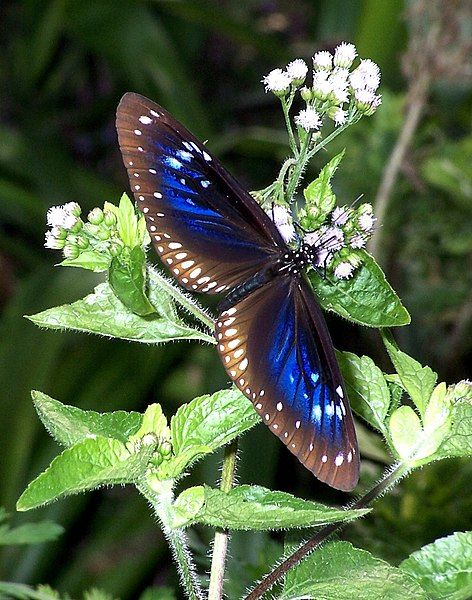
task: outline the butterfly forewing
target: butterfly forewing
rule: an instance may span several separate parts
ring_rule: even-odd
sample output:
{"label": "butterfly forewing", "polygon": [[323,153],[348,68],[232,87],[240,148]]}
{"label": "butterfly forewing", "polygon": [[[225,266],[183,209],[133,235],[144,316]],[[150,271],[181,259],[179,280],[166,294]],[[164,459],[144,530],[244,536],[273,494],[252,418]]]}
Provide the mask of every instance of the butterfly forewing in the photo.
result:
{"label": "butterfly forewing", "polygon": [[358,447],[351,413],[325,321],[305,282],[288,276],[279,276],[220,314],[216,328],[218,350],[226,370],[236,385],[252,402],[265,423],[315,476],[335,488],[348,491],[357,484],[359,472]]}
{"label": "butterfly forewing", "polygon": [[181,284],[189,290],[208,293],[220,293],[241,283],[265,267],[284,250],[284,244],[277,229],[261,208],[194,136],[161,107],[136,94],[128,93],[122,98],[117,113],[117,127],[120,146],[134,196],[146,218],[148,230],[154,245],[161,258]]}

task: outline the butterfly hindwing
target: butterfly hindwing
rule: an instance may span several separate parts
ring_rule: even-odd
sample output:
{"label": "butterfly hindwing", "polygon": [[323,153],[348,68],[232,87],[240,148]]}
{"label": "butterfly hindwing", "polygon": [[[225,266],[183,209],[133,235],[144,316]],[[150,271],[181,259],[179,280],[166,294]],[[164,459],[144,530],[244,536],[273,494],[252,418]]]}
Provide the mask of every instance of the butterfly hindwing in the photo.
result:
{"label": "butterfly hindwing", "polygon": [[264,422],[315,476],[335,488],[348,491],[357,484],[359,472],[359,455],[353,420],[330,338],[323,316],[306,283],[288,276],[279,276],[252,293],[219,316],[216,328],[219,352],[226,370],[236,385],[253,403]]}
{"label": "butterfly hindwing", "polygon": [[121,100],[117,113],[117,128],[121,150],[136,202],[145,215],[152,241],[161,258],[181,284],[189,290],[208,293],[220,293],[241,283],[268,265],[274,257],[284,251],[284,243],[276,227],[255,201],[193,135],[160,106],[137,94],[127,93]]}

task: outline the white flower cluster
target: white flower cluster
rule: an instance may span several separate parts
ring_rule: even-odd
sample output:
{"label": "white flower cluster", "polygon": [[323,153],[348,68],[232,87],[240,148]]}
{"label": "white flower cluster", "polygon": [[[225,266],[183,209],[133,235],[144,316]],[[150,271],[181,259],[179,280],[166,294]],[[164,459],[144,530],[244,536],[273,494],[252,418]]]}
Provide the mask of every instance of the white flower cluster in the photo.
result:
{"label": "white flower cluster", "polygon": [[70,202],[61,206],[54,206],[50,208],[47,213],[47,223],[52,229],[46,232],[44,247],[51,249],[63,249],[65,245],[65,240],[67,236],[67,231],[73,231],[80,222],[81,207],[75,202]]}
{"label": "white flower cluster", "polygon": [[[381,103],[381,98],[376,93],[380,83],[380,69],[371,59],[361,59],[359,64],[353,71],[351,68],[357,56],[356,47],[350,43],[343,42],[335,48],[334,53],[327,51],[318,51],[313,57],[313,77],[311,87],[305,86],[300,89],[300,95],[307,105],[295,118],[295,125],[307,131],[317,130],[321,127],[322,119],[326,114],[338,127],[344,125],[358,114],[372,115]],[[308,71],[306,63],[301,59],[296,59],[287,65],[285,70],[275,69],[262,79],[267,91],[283,98],[291,91],[292,95],[305,81]]]}
{"label": "white flower cluster", "polygon": [[357,210],[347,207],[336,207],[327,217],[328,224],[324,224],[314,231],[307,233],[304,237],[304,243],[316,248],[316,259],[315,266],[323,268],[330,266],[335,276],[340,279],[349,279],[360,264],[359,256],[354,251],[365,247],[368,240],[372,235],[376,219],[373,215],[371,204],[362,204]]}
{"label": "white flower cluster", "polygon": [[108,251],[110,255],[116,256],[120,255],[123,244],[119,241],[116,226],[117,219],[115,214],[109,210],[103,210],[99,208],[95,208],[88,214],[86,223],[81,219],[81,208],[77,202],[70,202],[64,205],[51,207],[47,213],[47,224],[52,228],[45,233],[45,247],[50,249],[61,250],[65,259],[75,259],[85,250],[96,250],[102,253]]}

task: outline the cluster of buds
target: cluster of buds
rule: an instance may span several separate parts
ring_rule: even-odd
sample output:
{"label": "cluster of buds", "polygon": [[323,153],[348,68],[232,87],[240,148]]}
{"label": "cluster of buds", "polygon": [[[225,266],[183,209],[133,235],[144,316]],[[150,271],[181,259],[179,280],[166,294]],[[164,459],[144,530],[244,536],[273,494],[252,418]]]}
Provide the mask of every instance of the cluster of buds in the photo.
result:
{"label": "cluster of buds", "polygon": [[121,252],[123,245],[116,228],[117,220],[116,216],[112,211],[95,208],[88,214],[88,218],[85,223],[81,217],[81,208],[76,202],[70,202],[62,206],[52,206],[47,213],[47,224],[52,228],[45,233],[45,248],[62,250],[65,259],[73,260],[78,258],[82,252],[91,250],[109,253],[110,256],[118,256]]}
{"label": "cluster of buds", "polygon": [[317,258],[315,266],[321,268],[329,268],[337,279],[349,279],[361,263],[361,259],[357,251],[364,248],[372,235],[376,219],[373,214],[372,204],[364,203],[356,209],[348,207],[336,207],[318,228],[305,234],[303,241],[315,249]]}
{"label": "cluster of buds", "polygon": [[359,119],[363,115],[372,115],[381,103],[381,98],[376,93],[380,83],[380,69],[371,59],[360,60],[359,66],[351,70],[353,64],[357,56],[357,50],[353,44],[342,42],[333,53],[326,51],[317,52],[313,57],[313,77],[311,86],[304,85],[309,68],[301,58],[293,61],[284,69],[275,69],[262,79],[267,92],[268,90],[284,100],[288,94],[294,95],[298,89],[307,106],[294,119],[297,126],[307,131],[320,129],[325,114],[338,126],[344,125]]}

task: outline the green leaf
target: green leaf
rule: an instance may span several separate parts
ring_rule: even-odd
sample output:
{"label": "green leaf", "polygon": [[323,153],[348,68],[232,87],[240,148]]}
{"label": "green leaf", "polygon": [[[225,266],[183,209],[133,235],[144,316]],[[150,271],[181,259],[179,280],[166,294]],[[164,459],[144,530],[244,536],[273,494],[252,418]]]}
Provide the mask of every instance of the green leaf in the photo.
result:
{"label": "green leaf", "polygon": [[350,404],[353,410],[375,428],[385,434],[387,430],[385,423],[390,404],[390,395],[388,387],[382,372],[369,357],[365,356],[360,357],[350,352],[337,352],[337,357],[348,392]]}
{"label": "green leaf", "polygon": [[65,259],[59,263],[60,266],[75,267],[93,271],[94,272],[102,272],[107,270],[110,265],[110,258],[108,254],[103,252],[97,252],[88,250],[86,251],[82,251],[78,257],[74,259]]}
{"label": "green leaf", "polygon": [[65,496],[97,488],[104,485],[132,483],[142,476],[155,449],[154,445],[137,444],[133,449],[117,440],[103,437],[97,437],[82,441],[67,449],[54,459],[48,468],[34,480],[30,483],[17,502],[17,510],[24,511],[49,503]]}
{"label": "green leaf", "polygon": [[213,451],[211,447],[204,445],[195,445],[164,461],[160,465],[157,474],[158,479],[162,480],[167,479],[175,479],[179,477],[191,464]]}
{"label": "green leaf", "polygon": [[31,391],[35,408],[46,429],[59,444],[68,447],[84,440],[98,436],[112,438],[125,443],[131,435],[137,432],[143,420],[143,415],[137,412],[116,411],[109,413],[100,413],[93,411],[85,411],[73,406],[65,405],[41,392],[37,391]]}
{"label": "green leaf", "polygon": [[315,551],[298,566],[287,573],[284,587],[279,600],[293,600],[297,598],[316,598],[316,600],[414,600],[426,600],[426,595],[417,583],[402,571],[373,556],[369,552],[354,547],[347,542],[330,542]]}
{"label": "green leaf", "polygon": [[400,383],[418,409],[422,416],[437,381],[437,374],[429,367],[423,367],[420,363],[397,348],[397,347],[390,333],[383,332],[382,337],[391,360],[398,374]]}
{"label": "green leaf", "polygon": [[302,222],[303,227],[307,226],[307,229],[315,229],[325,221],[326,217],[333,209],[336,202],[336,198],[329,183],[344,155],[344,150],[336,156],[327,164],[322,169],[317,179],[309,184],[304,191],[304,195],[306,202],[306,222]]}
{"label": "green leaf", "polygon": [[[48,586],[39,586],[35,589],[27,585],[23,584],[7,582],[0,582],[0,598],[3,600],[19,599],[17,600],[60,600],[60,594]],[[63,600],[68,600],[71,598],[67,596]]]}
{"label": "green leaf", "polygon": [[472,457],[472,404],[471,400],[464,398],[455,402],[452,406],[451,413],[451,425],[450,432],[446,436],[436,453],[434,458],[461,457]]}
{"label": "green leaf", "polygon": [[146,281],[145,276],[146,272],[145,255],[141,246],[136,246],[129,252],[125,247],[122,253],[117,257],[113,257],[108,274],[108,279],[111,287],[116,295],[127,308],[138,315],[145,316],[157,312],[146,296],[145,287]]}
{"label": "green leaf", "polygon": [[404,405],[395,410],[391,415],[389,423],[390,435],[393,446],[399,456],[403,459],[408,459],[412,458],[423,436],[423,431],[419,417],[413,409],[409,406]]}
{"label": "green leaf", "polygon": [[[452,406],[450,401],[447,397],[447,385],[443,382],[434,388],[424,414],[423,423],[425,442],[422,446],[421,450],[425,457],[428,457],[434,453],[442,443],[451,430],[451,418]],[[419,455],[418,458],[423,458]]]}
{"label": "green leaf", "polygon": [[337,280],[335,284],[319,276],[314,270],[310,270],[308,275],[320,304],[326,310],[332,311],[349,320],[359,324],[374,327],[388,327],[405,325],[410,322],[410,317],[397,295],[387,281],[383,272],[372,257],[363,251],[359,251],[363,262],[351,280]]}
{"label": "green leaf", "polygon": [[205,490],[204,486],[197,486],[186,489],[180,494],[172,505],[169,511],[170,515],[170,524],[172,528],[183,528],[194,522],[197,515],[203,507],[205,502]]}
{"label": "green leaf", "polygon": [[214,344],[214,338],[179,321],[171,321],[156,314],[145,317],[141,317],[129,311],[120,301],[106,282],[97,286],[93,293],[78,301],[49,309],[37,314],[27,317],[37,325],[58,330],[68,329],[102,335],[144,343],[153,344],[181,339],[196,339]]}
{"label": "green leaf", "polygon": [[[258,486],[241,485],[234,488],[228,493],[204,485],[204,504],[198,513],[192,518],[194,522],[216,527],[238,530],[264,530],[300,527],[311,527],[331,523],[348,521],[361,517],[371,509],[351,510],[344,510],[326,506],[320,503],[304,500],[287,493],[271,490]],[[182,502],[179,495],[178,504]],[[191,504],[185,501],[185,506]],[[191,515],[188,522],[192,520]]]}
{"label": "green leaf", "polygon": [[[230,389],[196,398],[189,403],[181,406],[171,420],[171,438],[175,457],[163,463],[161,468],[166,470],[172,468],[176,477],[175,466],[171,463],[179,462],[180,473],[197,458],[204,454],[209,453],[228,443],[236,437],[257,424],[260,420],[251,403],[242,393],[235,389]],[[187,461],[183,460],[178,456],[184,456]]]}
{"label": "green leaf", "polygon": [[131,439],[137,439],[141,438],[147,434],[151,433],[155,435],[158,440],[170,440],[170,430],[168,426],[166,417],[163,413],[162,408],[159,404],[155,403],[148,406],[142,418],[141,426]]}
{"label": "green leaf", "polygon": [[429,600],[469,600],[472,596],[472,532],[459,532],[447,537],[439,539],[415,552],[400,564],[400,569],[417,581],[428,595]]}
{"label": "green leaf", "polygon": [[138,233],[138,220],[134,205],[125,192],[121,197],[118,211],[116,211],[117,221],[117,227],[118,233],[121,239],[127,247],[132,248],[139,244]]}
{"label": "green leaf", "polygon": [[0,525],[0,545],[17,545],[36,544],[56,540],[64,531],[63,527],[51,521],[44,521],[36,523],[27,523],[11,529],[6,525]]}
{"label": "green leaf", "polygon": [[117,600],[115,596],[103,590],[96,588],[92,588],[84,593],[84,600]]}

